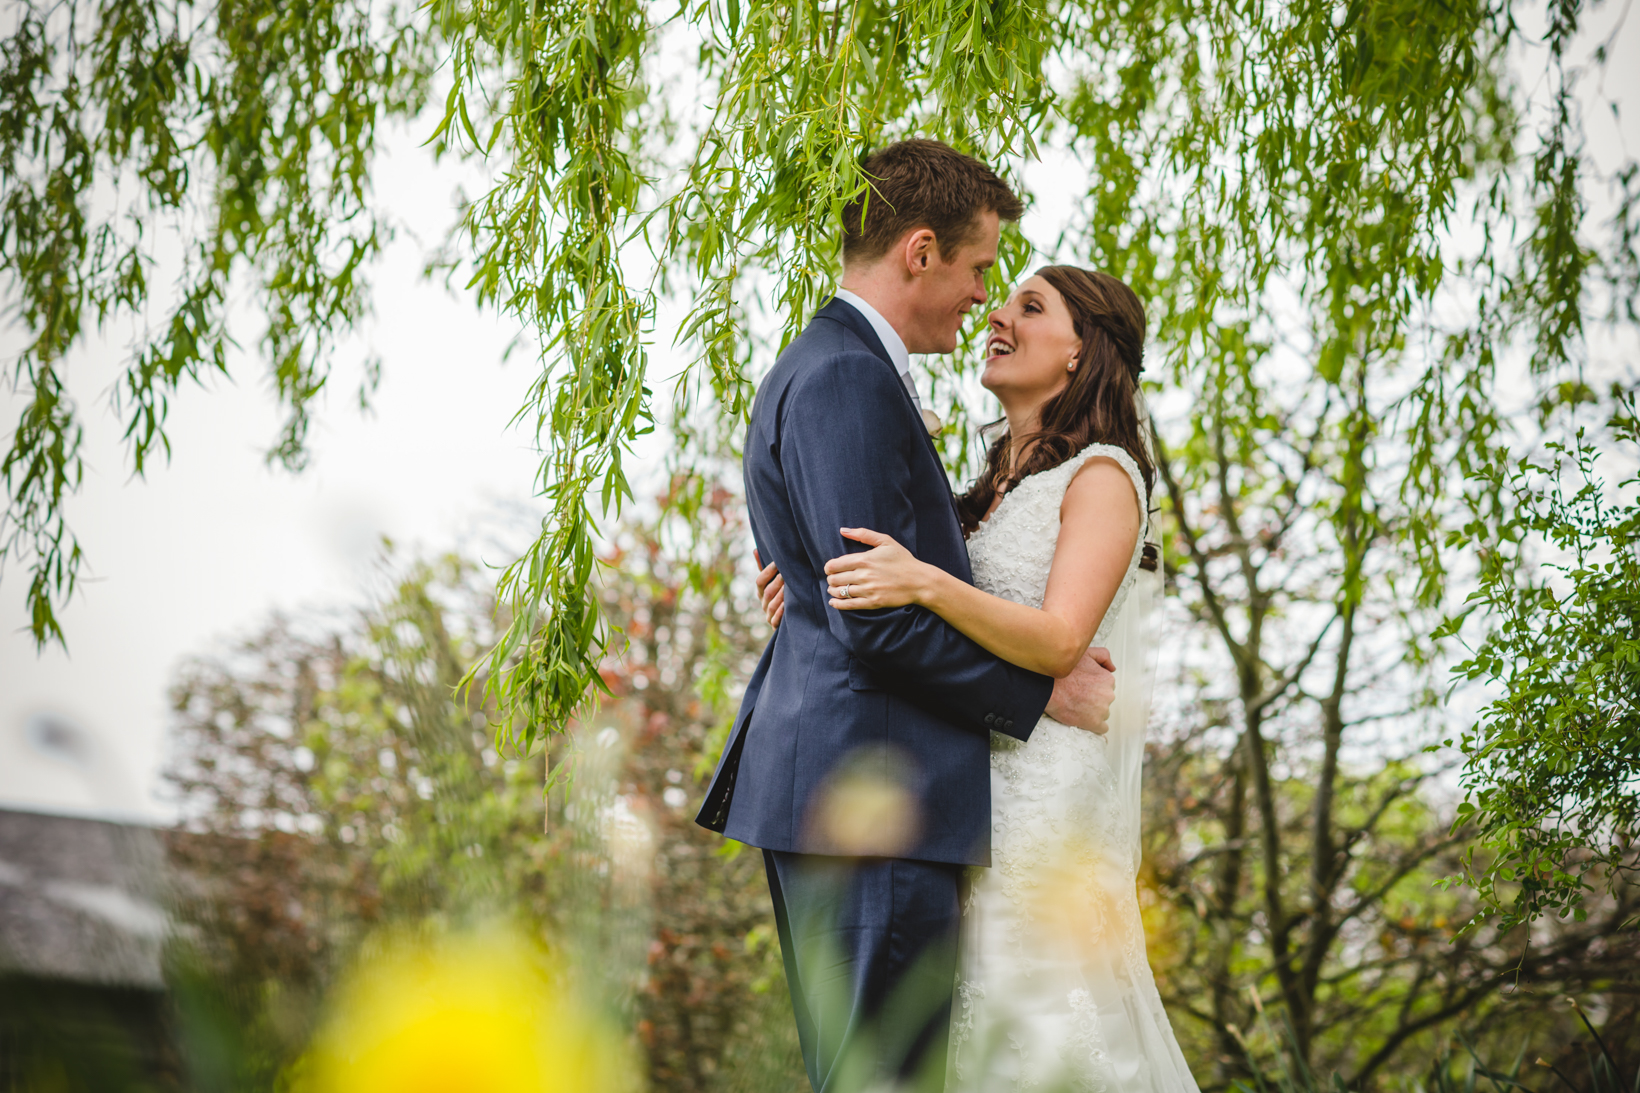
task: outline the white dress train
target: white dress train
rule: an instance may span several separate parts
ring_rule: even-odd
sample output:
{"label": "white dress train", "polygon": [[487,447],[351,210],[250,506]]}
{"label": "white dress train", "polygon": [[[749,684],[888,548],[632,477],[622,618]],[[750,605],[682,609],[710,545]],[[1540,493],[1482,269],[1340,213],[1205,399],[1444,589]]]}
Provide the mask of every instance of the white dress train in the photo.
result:
{"label": "white dress train", "polygon": [[1042,717],[1027,743],[992,734],[992,867],[974,870],[964,922],[947,1079],[950,1093],[1000,1093],[1021,1090],[1061,1093],[1197,1093],[1197,1086],[1177,1044],[1148,965],[1136,889],[1139,860],[1139,783],[1154,667],[1154,642],[1146,630],[1157,577],[1138,568],[1149,504],[1143,476],[1126,450],[1095,444],[1063,464],[1020,481],[968,541],[975,585],[992,594],[1040,608],[1057,543],[1060,506],[1071,479],[1091,456],[1108,456],[1128,471],[1140,501],[1142,530],[1119,591],[1092,644],[1110,649],[1117,668],[1117,690],[1107,735],[1094,735]]}

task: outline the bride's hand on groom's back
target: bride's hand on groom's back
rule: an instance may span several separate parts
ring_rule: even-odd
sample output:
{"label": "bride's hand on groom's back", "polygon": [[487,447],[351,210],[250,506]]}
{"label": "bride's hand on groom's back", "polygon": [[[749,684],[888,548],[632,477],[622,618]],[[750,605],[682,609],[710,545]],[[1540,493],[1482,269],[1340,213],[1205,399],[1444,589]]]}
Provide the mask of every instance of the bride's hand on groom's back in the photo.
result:
{"label": "bride's hand on groom's back", "polygon": [[[775,564],[771,563],[760,570],[755,580],[758,595],[765,616],[771,627],[778,627],[784,614],[784,580]],[[754,557],[761,566],[761,556],[754,550]]]}
{"label": "bride's hand on groom's back", "polygon": [[1060,723],[1103,735],[1109,729],[1109,714],[1115,695],[1115,666],[1106,648],[1090,648],[1070,675],[1057,680],[1045,713]]}

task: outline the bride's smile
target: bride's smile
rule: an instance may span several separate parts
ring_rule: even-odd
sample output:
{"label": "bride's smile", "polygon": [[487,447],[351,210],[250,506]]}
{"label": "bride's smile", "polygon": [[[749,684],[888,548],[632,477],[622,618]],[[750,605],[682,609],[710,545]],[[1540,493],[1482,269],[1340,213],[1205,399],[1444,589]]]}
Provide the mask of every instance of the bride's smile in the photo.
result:
{"label": "bride's smile", "polygon": [[1004,305],[991,312],[981,384],[998,397],[1011,418],[1020,408],[1039,406],[1065,387],[1081,347],[1070,312],[1061,294],[1042,276],[1032,276],[1015,290]]}

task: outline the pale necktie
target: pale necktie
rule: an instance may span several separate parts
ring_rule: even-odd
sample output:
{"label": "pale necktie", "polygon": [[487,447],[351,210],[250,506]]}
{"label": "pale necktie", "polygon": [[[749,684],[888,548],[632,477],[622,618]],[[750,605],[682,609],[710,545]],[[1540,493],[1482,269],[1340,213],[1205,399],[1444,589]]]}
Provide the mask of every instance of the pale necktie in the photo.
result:
{"label": "pale necktie", "polygon": [[914,404],[917,409],[927,431],[932,436],[937,436],[943,428],[943,424],[938,415],[922,406],[921,401],[910,374],[908,370],[900,373],[900,377]]}

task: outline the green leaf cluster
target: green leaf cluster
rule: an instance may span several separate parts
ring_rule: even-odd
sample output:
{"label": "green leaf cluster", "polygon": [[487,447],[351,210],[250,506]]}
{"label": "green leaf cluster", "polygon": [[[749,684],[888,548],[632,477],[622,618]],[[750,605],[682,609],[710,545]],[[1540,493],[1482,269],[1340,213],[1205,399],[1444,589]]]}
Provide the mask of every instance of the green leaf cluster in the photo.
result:
{"label": "green leaf cluster", "polygon": [[[1469,800],[1459,806],[1458,822],[1473,826],[1479,843],[1465,857],[1465,874],[1486,901],[1485,912],[1509,926],[1552,912],[1582,921],[1595,892],[1632,883],[1640,863],[1640,567],[1640,476],[1631,471],[1640,452],[1634,392],[1613,390],[1616,413],[1606,425],[1609,443],[1597,446],[1590,431],[1580,427],[1569,443],[1548,442],[1545,460],[1491,467],[1496,486],[1516,502],[1498,537],[1482,550],[1480,582],[1465,606],[1483,612],[1491,625],[1477,649],[1453,671],[1464,679],[1493,683],[1498,694],[1461,738]],[[1620,482],[1602,470],[1602,458],[1632,468]]]}

